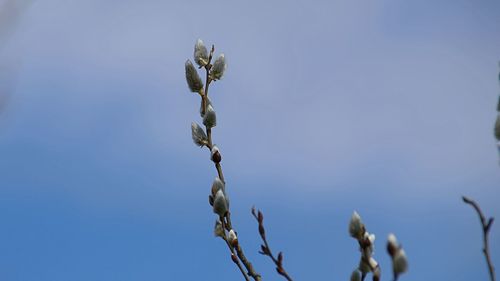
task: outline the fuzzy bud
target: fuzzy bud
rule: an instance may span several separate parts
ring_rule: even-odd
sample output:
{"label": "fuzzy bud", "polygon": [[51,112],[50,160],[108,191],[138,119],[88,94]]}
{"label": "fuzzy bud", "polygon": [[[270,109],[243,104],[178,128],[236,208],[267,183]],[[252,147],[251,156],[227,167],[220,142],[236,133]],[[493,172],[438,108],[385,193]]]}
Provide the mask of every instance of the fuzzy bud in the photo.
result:
{"label": "fuzzy bud", "polygon": [[387,248],[388,252],[392,259],[392,266],[395,280],[399,275],[400,274],[406,272],[408,267],[408,263],[407,260],[406,255],[400,244],[399,244],[395,235],[391,233],[388,237]]}
{"label": "fuzzy bud", "polygon": [[192,92],[196,92],[199,93],[202,91],[203,87],[203,83],[201,79],[198,74],[197,70],[196,69],[190,60],[185,61],[185,71],[186,79],[188,86]]}
{"label": "fuzzy bud", "polygon": [[224,235],[225,233],[220,220],[216,220],[215,226],[214,229],[214,235],[217,237],[224,237]]}
{"label": "fuzzy bud", "polygon": [[221,54],[214,62],[210,72],[211,78],[215,80],[219,80],[222,78],[227,67],[224,54]]}
{"label": "fuzzy bud", "polygon": [[406,255],[404,250],[403,249],[399,249],[394,256],[392,260],[393,271],[394,273],[395,278],[398,276],[402,273],[406,272],[408,268],[408,263]]}
{"label": "fuzzy bud", "polygon": [[361,272],[357,269],[356,269],[352,272],[351,276],[350,281],[361,281]]}
{"label": "fuzzy bud", "polygon": [[357,239],[359,239],[364,236],[365,228],[358,213],[355,210],[354,213],[352,215],[349,225],[349,232],[351,236]]}
{"label": "fuzzy bud", "polygon": [[197,64],[201,67],[202,67],[208,64],[208,51],[203,42],[201,39],[198,39],[195,45],[194,52],[194,59]]}
{"label": "fuzzy bud", "polygon": [[228,204],[225,196],[222,190],[218,190],[214,198],[213,210],[214,212],[215,213],[222,217],[225,216],[228,210]]}
{"label": "fuzzy bud", "polygon": [[392,259],[396,253],[399,249],[399,247],[396,236],[392,233],[388,235],[387,244],[387,250]]}
{"label": "fuzzy bud", "polygon": [[208,143],[207,135],[206,134],[202,128],[196,122],[192,122],[191,126],[192,132],[192,138],[194,143],[198,146],[202,147]]}
{"label": "fuzzy bud", "polygon": [[218,148],[218,147],[214,145],[212,148],[211,153],[211,160],[215,163],[220,163],[222,159],[222,157]]}
{"label": "fuzzy bud", "polygon": [[231,229],[228,234],[228,238],[227,238],[230,245],[234,246],[233,247],[237,245],[238,241],[237,236],[234,230],[232,229]]}
{"label": "fuzzy bud", "polygon": [[216,177],[213,182],[211,189],[211,193],[214,197],[220,189],[221,190],[224,192],[225,192],[225,186],[221,179],[218,177]]}
{"label": "fuzzy bud", "polygon": [[203,123],[207,128],[211,128],[216,126],[216,114],[212,106],[213,105],[208,105],[205,113],[203,117]]}

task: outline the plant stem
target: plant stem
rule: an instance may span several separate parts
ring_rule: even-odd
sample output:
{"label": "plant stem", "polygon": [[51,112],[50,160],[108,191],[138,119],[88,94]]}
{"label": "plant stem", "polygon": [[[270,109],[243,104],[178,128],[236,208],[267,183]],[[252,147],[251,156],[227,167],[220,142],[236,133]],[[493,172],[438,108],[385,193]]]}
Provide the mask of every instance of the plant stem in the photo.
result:
{"label": "plant stem", "polygon": [[494,220],[493,216],[487,220],[486,219],[478,204],[473,200],[463,196],[462,198],[465,203],[471,205],[475,209],[479,216],[483,232],[483,250],[489,271],[491,281],[495,281],[495,276],[493,263],[492,263],[489,250],[488,234]]}
{"label": "plant stem", "polygon": [[258,222],[259,226],[259,233],[264,244],[265,245],[261,245],[262,251],[260,251],[261,254],[270,257],[273,262],[276,266],[276,268],[277,272],[289,281],[293,281],[286,271],[283,267],[282,262],[283,256],[281,252],[279,254],[277,259],[274,255],[273,255],[266,238],[265,231],[263,223],[263,215],[261,211],[259,209],[258,214],[255,212],[255,208],[252,208],[252,214]]}
{"label": "plant stem", "polygon": [[[247,281],[248,279],[247,273],[245,273],[239,262],[240,260],[243,264],[248,272],[248,275],[252,277],[256,281],[261,281],[261,276],[255,270],[244,254],[243,250],[239,244],[239,242],[234,248],[226,241],[233,256],[235,251],[239,261],[235,262],[244,276]],[[214,50],[213,44],[212,46],[209,57],[208,63],[205,67],[206,73],[206,79],[205,88],[203,94],[201,95],[202,99],[202,114],[206,113],[206,109],[208,102],[208,94],[209,86],[212,81],[210,76],[211,62],[213,56]],[[223,224],[223,230],[224,228],[229,232],[232,228],[232,224],[229,210],[225,217],[225,223],[224,218],[220,218]],[[205,126],[208,141],[207,148],[211,151],[213,147],[212,134],[212,129]],[[225,184],[225,179],[223,173],[222,168],[220,163],[214,162],[218,175],[221,181]]]}

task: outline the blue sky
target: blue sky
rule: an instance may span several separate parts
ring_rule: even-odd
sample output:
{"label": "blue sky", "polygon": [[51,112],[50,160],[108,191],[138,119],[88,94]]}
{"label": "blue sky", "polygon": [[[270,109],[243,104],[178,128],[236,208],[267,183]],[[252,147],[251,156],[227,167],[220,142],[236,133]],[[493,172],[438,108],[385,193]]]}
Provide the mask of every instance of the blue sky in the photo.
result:
{"label": "blue sky", "polygon": [[[375,256],[382,266],[382,281],[390,278],[390,261],[384,249],[387,234],[394,231],[406,249],[411,269],[401,280],[487,280],[488,276],[481,250],[481,232],[476,214],[459,199],[464,194],[476,199],[487,214],[500,218],[500,166],[492,131],[499,91],[500,29],[500,2],[492,1],[221,1],[2,1],[0,40],[0,85],[0,280],[239,280],[241,275],[230,260],[225,245],[211,234],[215,218],[206,199],[215,173],[206,150],[197,149],[191,142],[190,123],[199,120],[199,98],[188,91],[184,77],[184,61],[191,57],[197,37],[225,53],[229,67],[225,78],[210,88],[218,119],[213,138],[221,150],[235,227],[248,256],[266,281],[279,279],[269,261],[257,253],[260,243],[250,209],[254,205],[264,211],[270,242],[275,250],[284,250],[286,267],[295,280],[347,280],[359,259],[356,242],[348,236],[347,225],[352,211],[358,210],[370,231],[377,235]],[[495,222],[490,235],[493,262],[500,264],[499,227]]]}

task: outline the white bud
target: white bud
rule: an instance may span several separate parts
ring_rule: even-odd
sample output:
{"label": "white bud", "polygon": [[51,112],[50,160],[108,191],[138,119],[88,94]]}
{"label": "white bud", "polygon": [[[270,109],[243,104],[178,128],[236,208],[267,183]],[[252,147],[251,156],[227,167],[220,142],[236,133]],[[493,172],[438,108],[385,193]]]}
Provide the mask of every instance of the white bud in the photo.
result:
{"label": "white bud", "polygon": [[222,190],[225,194],[225,186],[223,182],[221,181],[219,177],[216,177],[213,182],[211,190],[212,195],[215,196],[219,190]]}
{"label": "white bud", "polygon": [[393,270],[395,277],[402,273],[406,272],[408,268],[408,263],[406,255],[404,250],[403,249],[399,249],[394,256],[393,261],[392,259],[393,265]]}
{"label": "white bud", "polygon": [[194,59],[197,64],[201,67],[205,66],[208,62],[208,51],[203,42],[201,39],[198,39],[195,45],[194,52]]}
{"label": "white bud", "polygon": [[365,230],[364,238],[369,240],[372,245],[374,244],[375,238],[375,234],[371,233],[369,233],[366,231]]}
{"label": "white bud", "polygon": [[398,248],[398,242],[396,236],[392,233],[391,232],[388,236],[388,244],[389,244],[394,247],[397,248]]}
{"label": "white bud", "polygon": [[215,80],[220,80],[224,74],[225,71],[227,67],[224,54],[221,54],[214,62],[210,72],[211,78]]}
{"label": "white bud", "polygon": [[349,225],[349,232],[351,236],[357,239],[361,238],[363,236],[364,232],[364,226],[359,215],[355,210],[354,213],[352,215]]}
{"label": "white bud", "polygon": [[395,235],[391,233],[388,235],[387,242],[387,250],[390,256],[392,257],[396,254],[400,247],[399,247],[397,239]]}
{"label": "white bud", "polygon": [[214,200],[213,209],[214,213],[215,213],[222,217],[223,215],[224,217],[228,210],[228,204],[226,198],[223,191],[222,190],[218,190],[216,193]]}
{"label": "white bud", "polygon": [[203,119],[203,123],[207,128],[211,128],[216,126],[216,114],[212,106],[213,105],[208,105],[204,116]]}
{"label": "white bud", "polygon": [[217,237],[224,237],[224,230],[222,226],[222,224],[220,220],[216,220],[215,226],[214,229],[214,235]]}
{"label": "white bud", "polygon": [[190,60],[185,61],[185,71],[186,79],[188,86],[192,92],[196,92],[200,93],[202,91],[203,87],[203,83],[197,72],[197,71]]}
{"label": "white bud", "polygon": [[237,242],[237,236],[234,230],[232,229],[231,229],[228,234],[228,242],[232,245],[234,246]]}
{"label": "white bud", "polygon": [[364,239],[369,241],[370,243],[370,245],[364,249],[367,256],[371,256],[372,255],[374,251],[374,247],[375,235],[373,234],[371,234],[366,231],[365,230]]}
{"label": "white bud", "polygon": [[208,141],[207,136],[203,129],[195,122],[192,122],[191,126],[192,132],[192,138],[194,143],[199,146],[202,147],[207,144]]}
{"label": "white bud", "polygon": [[356,269],[352,272],[351,276],[350,281],[361,281],[361,272],[357,269]]}

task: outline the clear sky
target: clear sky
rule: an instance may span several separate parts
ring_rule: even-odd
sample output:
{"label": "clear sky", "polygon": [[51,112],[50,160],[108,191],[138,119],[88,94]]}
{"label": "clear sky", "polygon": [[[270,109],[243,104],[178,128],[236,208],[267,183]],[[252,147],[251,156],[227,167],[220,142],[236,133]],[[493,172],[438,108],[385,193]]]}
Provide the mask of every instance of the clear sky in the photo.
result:
{"label": "clear sky", "polygon": [[[221,150],[235,227],[247,255],[266,280],[280,280],[269,261],[257,253],[260,244],[256,224],[249,211],[253,204],[264,211],[269,240],[276,251],[284,250],[286,268],[296,280],[347,280],[359,261],[358,246],[346,230],[351,213],[357,209],[370,231],[376,234],[375,257],[381,264],[383,280],[390,280],[390,260],[384,249],[387,233],[394,232],[402,243],[410,260],[410,271],[400,280],[487,280],[488,274],[481,248],[481,230],[476,213],[459,198],[466,194],[477,200],[487,214],[500,218],[500,166],[493,133],[499,91],[500,29],[500,2],[491,0],[383,1],[75,1],[0,1],[0,244],[0,279],[5,281],[150,280],[242,280],[222,241],[212,236],[214,217],[207,199],[215,172],[207,151],[192,145],[190,123],[199,120],[199,97],[189,92],[184,77],[184,61],[192,56],[195,40],[201,38],[225,54],[229,65],[225,77],[210,88],[218,119],[213,138]],[[500,222],[494,223],[491,234],[492,259],[500,269]]]}

